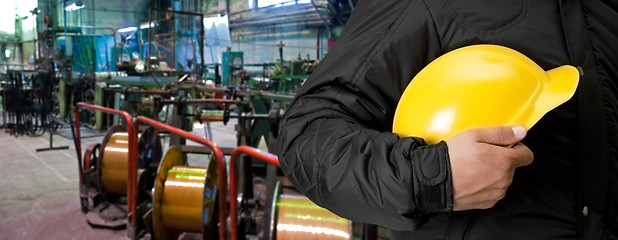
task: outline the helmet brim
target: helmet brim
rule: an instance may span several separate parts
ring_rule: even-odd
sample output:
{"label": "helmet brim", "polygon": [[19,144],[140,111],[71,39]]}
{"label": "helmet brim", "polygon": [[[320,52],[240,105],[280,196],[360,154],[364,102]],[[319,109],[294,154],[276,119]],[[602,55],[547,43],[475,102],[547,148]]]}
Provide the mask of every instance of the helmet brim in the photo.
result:
{"label": "helmet brim", "polygon": [[525,125],[528,130],[533,126],[548,112],[569,100],[574,94],[577,88],[580,76],[579,71],[574,67],[569,65],[565,65],[550,70],[546,72],[550,81],[543,89],[539,97],[535,103],[535,109]]}

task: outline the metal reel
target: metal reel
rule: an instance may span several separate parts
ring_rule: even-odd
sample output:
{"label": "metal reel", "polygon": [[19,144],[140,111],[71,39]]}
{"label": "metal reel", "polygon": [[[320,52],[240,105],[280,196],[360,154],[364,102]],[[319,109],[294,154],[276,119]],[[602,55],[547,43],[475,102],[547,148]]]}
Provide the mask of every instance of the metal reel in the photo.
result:
{"label": "metal reel", "polygon": [[[88,197],[88,206],[91,210],[86,214],[87,222],[92,226],[115,229],[120,229],[126,226],[126,212],[123,208],[110,203],[117,199],[119,196],[126,195],[126,184],[121,187],[116,187],[115,191],[110,191],[109,186],[113,186],[117,184],[124,175],[125,180],[128,172],[126,166],[121,174],[117,168],[122,165],[123,160],[127,165],[128,155],[128,136],[126,133],[126,128],[120,125],[114,125],[108,129],[101,143],[98,148],[98,158],[96,148],[87,150],[84,159],[84,168],[88,168],[84,175],[86,179],[91,179],[93,186],[87,189]],[[119,136],[124,134],[124,138]],[[125,188],[120,190],[123,186]]]}
{"label": "metal reel", "polygon": [[156,128],[150,126],[143,131],[138,141],[138,169],[139,173],[138,188],[138,203],[147,202],[151,202],[152,198],[152,190],[153,189],[158,167],[162,156],[162,145]]}
{"label": "metal reel", "polygon": [[138,229],[147,229],[152,221],[151,220],[150,210],[152,209],[152,199],[153,197],[152,190],[154,186],[157,173],[157,169],[162,156],[162,144],[156,128],[150,126],[141,133],[138,142],[138,171],[137,200],[136,213],[138,217],[137,225]]}
{"label": "metal reel", "polygon": [[83,163],[82,169],[78,170],[81,172],[80,185],[80,199],[81,209],[83,213],[87,213],[88,211],[93,209],[100,201],[98,181],[98,171],[96,163],[99,161],[100,149],[101,144],[97,143],[94,143],[89,145],[84,154]]}
{"label": "metal reel", "polygon": [[101,149],[101,144],[97,143],[92,143],[94,144],[90,144],[86,151],[84,155],[84,161],[83,172],[87,172],[91,169],[95,168],[96,170],[97,162],[101,159],[99,158],[101,153],[100,151]]}

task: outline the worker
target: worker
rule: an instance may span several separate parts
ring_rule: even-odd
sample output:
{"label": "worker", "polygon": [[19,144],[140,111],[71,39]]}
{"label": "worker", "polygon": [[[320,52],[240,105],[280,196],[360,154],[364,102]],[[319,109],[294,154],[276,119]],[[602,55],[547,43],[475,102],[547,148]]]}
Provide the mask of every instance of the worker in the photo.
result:
{"label": "worker", "polygon": [[[571,0],[549,1],[519,0],[490,1],[364,0],[359,2],[335,44],[291,102],[281,122],[277,148],[282,170],[296,188],[314,202],[338,215],[354,221],[386,226],[392,239],[618,239],[618,43],[618,2],[606,0]],[[520,126],[500,126],[469,130],[434,144],[428,144],[421,136],[401,137],[391,132],[395,108],[408,83],[430,62],[450,51],[475,44],[492,44],[504,46],[521,52],[546,70],[565,65],[577,67],[580,77],[575,96],[546,114],[528,131]],[[494,89],[507,92],[512,89]]]}

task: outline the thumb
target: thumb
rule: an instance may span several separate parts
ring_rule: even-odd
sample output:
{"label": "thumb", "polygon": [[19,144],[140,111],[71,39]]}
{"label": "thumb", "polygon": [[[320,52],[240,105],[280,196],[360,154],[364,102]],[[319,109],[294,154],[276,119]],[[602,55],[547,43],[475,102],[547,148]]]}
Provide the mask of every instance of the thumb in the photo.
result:
{"label": "thumb", "polygon": [[496,145],[507,146],[511,146],[516,143],[522,140],[526,136],[527,130],[522,126],[517,126],[505,127],[501,127],[482,129],[477,130],[477,141],[490,144]]}

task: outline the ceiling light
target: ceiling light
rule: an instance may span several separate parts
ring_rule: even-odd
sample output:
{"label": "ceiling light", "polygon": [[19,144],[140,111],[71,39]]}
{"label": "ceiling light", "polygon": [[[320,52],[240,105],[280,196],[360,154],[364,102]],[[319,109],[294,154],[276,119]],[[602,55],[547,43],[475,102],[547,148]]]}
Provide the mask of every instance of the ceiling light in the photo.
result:
{"label": "ceiling light", "polygon": [[129,32],[137,30],[137,27],[126,27],[124,28],[118,29],[118,32],[122,33]]}
{"label": "ceiling light", "polygon": [[84,5],[82,4],[78,6],[76,3],[72,3],[72,4],[65,7],[65,10],[68,11],[73,11],[78,10],[84,8]]}

